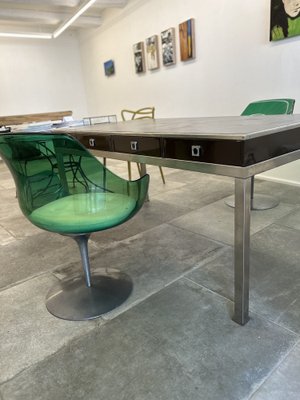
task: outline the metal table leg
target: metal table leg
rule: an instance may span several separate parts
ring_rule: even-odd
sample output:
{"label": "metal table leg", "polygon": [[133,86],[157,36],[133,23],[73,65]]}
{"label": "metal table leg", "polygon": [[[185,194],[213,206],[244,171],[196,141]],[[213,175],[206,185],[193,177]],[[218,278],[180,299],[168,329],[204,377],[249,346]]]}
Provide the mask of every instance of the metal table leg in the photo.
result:
{"label": "metal table leg", "polygon": [[250,206],[251,178],[244,179],[236,178],[235,181],[235,206],[234,229],[234,311],[233,320],[239,324],[242,325],[246,324],[249,319],[249,269],[250,247]]}
{"label": "metal table leg", "polygon": [[[139,172],[141,177],[145,175],[147,172],[146,164],[144,163],[140,163],[139,166],[140,166],[139,168]],[[149,192],[146,197],[146,201],[149,201]]]}

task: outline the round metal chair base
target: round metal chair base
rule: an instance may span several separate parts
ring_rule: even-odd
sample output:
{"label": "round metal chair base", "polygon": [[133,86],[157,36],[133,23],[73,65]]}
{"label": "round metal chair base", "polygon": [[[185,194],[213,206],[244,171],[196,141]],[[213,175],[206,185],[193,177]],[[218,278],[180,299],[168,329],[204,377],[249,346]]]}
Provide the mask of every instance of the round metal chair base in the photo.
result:
{"label": "round metal chair base", "polygon": [[[252,210],[265,210],[274,208],[280,203],[277,199],[270,196],[265,195],[255,194],[255,195],[253,199]],[[231,196],[225,200],[225,204],[233,208],[235,207],[235,200],[234,196]]]}
{"label": "round metal chair base", "polygon": [[77,277],[61,281],[52,288],[47,295],[46,300],[46,306],[49,312],[55,316],[62,319],[75,321],[95,319],[103,314],[108,312],[119,306],[128,298],[132,291],[133,286],[131,278],[128,275],[117,270],[112,270],[100,269],[91,277],[92,286],[87,288],[83,277]]}

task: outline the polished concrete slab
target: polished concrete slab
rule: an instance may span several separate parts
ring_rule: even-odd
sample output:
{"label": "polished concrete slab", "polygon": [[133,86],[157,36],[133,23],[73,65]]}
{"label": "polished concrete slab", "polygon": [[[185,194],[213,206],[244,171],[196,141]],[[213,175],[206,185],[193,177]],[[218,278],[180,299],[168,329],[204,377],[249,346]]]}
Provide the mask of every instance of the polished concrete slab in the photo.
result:
{"label": "polished concrete slab", "polygon": [[265,382],[254,395],[251,400],[274,400],[272,399],[281,400],[298,400],[300,391],[300,382],[299,378],[300,372],[300,346],[298,342],[296,347],[291,349],[291,353],[279,366],[274,373],[273,373],[267,378]]}
{"label": "polished concrete slab", "polygon": [[256,384],[263,381],[279,360],[283,360],[297,340],[297,336],[258,317],[253,318],[246,329],[237,325],[228,318],[227,309],[230,305],[228,301],[187,280],[182,279],[110,322],[75,340],[51,357],[28,369],[11,381],[3,385],[2,395],[4,399],[58,399],[63,391],[65,399],[159,399],[163,400],[174,399],[241,399],[253,390]]}
{"label": "polished concrete slab", "polygon": [[[225,205],[223,200],[233,192],[233,179],[164,168],[167,185],[163,185],[157,167],[148,167],[151,177],[150,200],[133,220],[114,229],[92,235],[90,249],[92,271],[102,268],[117,268],[129,274],[135,283],[133,293],[122,306],[96,320],[87,322],[73,322],[57,319],[47,312],[44,297],[55,281],[80,273],[79,253],[76,245],[71,239],[39,230],[28,223],[23,217],[17,205],[14,186],[7,169],[0,162],[0,400],[62,400],[66,399],[115,400],[276,400],[299,399],[300,348],[300,188],[258,180],[256,190],[262,193],[271,191],[282,201],[276,209],[252,213],[250,303],[250,322],[242,327],[232,321],[233,275],[232,242],[233,210]],[[127,176],[127,163],[108,160],[108,165],[116,172]]]}
{"label": "polished concrete slab", "polygon": [[94,328],[98,321],[94,321],[90,323],[64,321],[54,317],[47,311],[44,303],[45,295],[49,289],[55,282],[55,277],[49,274],[44,274],[0,292],[0,318],[1,322],[0,327],[1,348],[0,367],[0,383],[10,380],[23,371],[54,353],[76,336],[80,336]]}
{"label": "polished concrete slab", "polygon": [[[224,207],[224,199],[211,203],[211,204],[193,211],[173,220],[171,223],[176,226],[195,232],[231,245],[233,245],[234,237],[234,209],[227,206]],[[285,203],[281,203],[276,207],[263,212],[259,211],[252,211],[251,216],[251,224],[250,229],[251,235],[259,231],[274,221],[287,215],[292,211],[296,209],[296,205]]]}
{"label": "polished concrete slab", "polygon": [[[253,235],[251,239],[250,300],[250,309],[254,312],[275,323],[300,334],[300,320],[299,316],[300,306],[300,273],[299,269],[300,251],[300,230],[295,230],[278,225],[273,224]],[[187,275],[190,279],[223,296],[229,299],[233,300],[233,251],[230,247],[223,254]]]}

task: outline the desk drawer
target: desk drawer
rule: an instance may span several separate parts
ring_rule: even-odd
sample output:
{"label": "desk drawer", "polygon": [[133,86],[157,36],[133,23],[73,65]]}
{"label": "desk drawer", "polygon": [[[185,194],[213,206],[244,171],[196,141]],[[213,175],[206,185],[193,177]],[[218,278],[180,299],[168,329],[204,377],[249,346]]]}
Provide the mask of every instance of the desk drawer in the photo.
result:
{"label": "desk drawer", "polygon": [[102,136],[96,136],[90,135],[88,136],[82,136],[80,137],[80,141],[86,148],[94,150],[98,150],[109,151],[111,150],[110,141],[109,137]]}
{"label": "desk drawer", "polygon": [[146,137],[124,136],[112,136],[113,144],[113,148],[115,152],[144,155],[151,156],[156,156],[160,157],[162,152],[161,151],[161,142],[160,138]]}
{"label": "desk drawer", "polygon": [[230,165],[243,165],[242,152],[243,143],[237,141],[215,140],[201,140],[171,139],[165,138],[164,141],[165,157],[173,159],[192,161],[196,161],[210,163]]}

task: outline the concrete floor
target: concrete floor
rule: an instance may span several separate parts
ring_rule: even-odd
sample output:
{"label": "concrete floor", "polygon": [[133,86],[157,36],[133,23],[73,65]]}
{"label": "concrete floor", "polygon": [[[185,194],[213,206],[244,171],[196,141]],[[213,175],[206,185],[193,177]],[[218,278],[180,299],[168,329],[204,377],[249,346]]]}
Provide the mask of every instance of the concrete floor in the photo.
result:
{"label": "concrete floor", "polygon": [[[133,278],[134,288],[132,295],[121,307],[91,322],[73,322],[57,319],[47,312],[44,301],[45,295],[55,281],[80,270],[79,254],[76,246],[71,239],[36,229],[22,216],[18,206],[13,182],[5,166],[0,163],[0,369],[0,400],[78,400],[300,400],[300,188],[257,180],[256,192],[276,195],[280,200],[279,206],[272,210],[252,212],[251,243],[250,321],[243,328],[232,321],[233,275],[232,247],[233,233],[233,210],[224,204],[224,199],[233,193],[233,179],[168,169],[164,169],[167,183],[162,185],[157,167],[148,167],[151,174],[150,200],[137,216],[122,226],[92,235],[90,246],[92,269],[111,267],[127,272]],[[109,160],[109,165],[116,173],[126,175],[126,163]]]}

